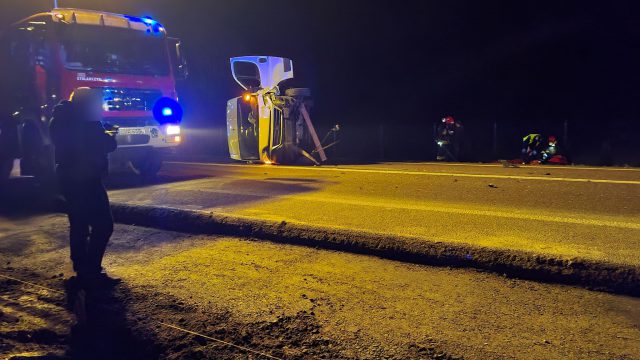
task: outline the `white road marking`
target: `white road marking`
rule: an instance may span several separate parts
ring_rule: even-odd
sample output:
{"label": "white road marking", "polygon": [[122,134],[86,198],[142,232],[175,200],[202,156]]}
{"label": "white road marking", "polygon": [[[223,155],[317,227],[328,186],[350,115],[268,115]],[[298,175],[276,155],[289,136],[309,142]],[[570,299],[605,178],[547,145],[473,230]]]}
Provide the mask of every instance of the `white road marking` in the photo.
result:
{"label": "white road marking", "polygon": [[[367,173],[376,174],[399,175],[430,176],[440,176],[470,178],[504,179],[519,180],[559,181],[564,182],[591,183],[619,184],[632,185],[640,185],[640,180],[621,180],[599,179],[555,177],[549,176],[523,176],[505,175],[483,174],[450,173],[438,172],[414,171],[374,169],[363,169],[332,167],[306,167],[288,166],[280,165],[276,166],[266,165],[260,165],[259,168],[280,169],[285,169],[307,171],[327,172],[327,171],[348,173]],[[255,166],[240,164],[223,164],[209,163],[187,162],[167,162],[174,164],[223,167],[240,167],[248,169],[255,168]]]}
{"label": "white road marking", "polygon": [[[521,168],[528,169],[545,169],[568,170],[586,170],[609,171],[631,171],[640,172],[640,168],[608,167],[600,167],[578,166],[569,165],[565,166],[539,165],[517,165]],[[453,163],[431,162],[426,162],[422,163],[412,163],[406,164],[417,166],[421,165],[438,166],[449,166],[472,167],[493,167],[500,168],[505,167],[501,164],[493,164],[471,163]],[[390,165],[395,163],[382,163],[382,165]]]}

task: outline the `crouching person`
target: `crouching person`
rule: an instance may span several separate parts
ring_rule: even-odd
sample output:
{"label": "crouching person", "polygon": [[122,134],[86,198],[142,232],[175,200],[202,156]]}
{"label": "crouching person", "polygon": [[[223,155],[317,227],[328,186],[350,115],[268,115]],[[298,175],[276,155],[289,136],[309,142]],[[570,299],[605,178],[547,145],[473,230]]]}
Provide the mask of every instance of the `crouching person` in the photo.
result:
{"label": "crouching person", "polygon": [[108,277],[103,271],[102,260],[109,240],[113,232],[113,220],[108,195],[103,184],[103,178],[108,174],[108,153],[115,151],[117,147],[116,139],[112,134],[106,131],[101,122],[103,95],[101,89],[79,88],[73,94],[70,101],[63,101],[55,108],[50,125],[50,134],[56,149],[57,174],[62,194],[66,201],[67,212],[70,225],[70,252],[74,270],[81,285],[88,287],[114,286],[121,280]]}

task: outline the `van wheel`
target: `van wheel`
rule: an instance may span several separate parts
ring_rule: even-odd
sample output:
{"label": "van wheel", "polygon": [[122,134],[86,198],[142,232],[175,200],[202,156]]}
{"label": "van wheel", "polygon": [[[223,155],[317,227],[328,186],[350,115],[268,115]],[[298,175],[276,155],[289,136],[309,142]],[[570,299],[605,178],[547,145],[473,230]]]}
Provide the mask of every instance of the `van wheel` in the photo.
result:
{"label": "van wheel", "polygon": [[148,154],[139,160],[133,161],[132,164],[134,168],[139,175],[144,178],[155,178],[162,167],[163,161],[161,154],[157,151],[150,151]]}

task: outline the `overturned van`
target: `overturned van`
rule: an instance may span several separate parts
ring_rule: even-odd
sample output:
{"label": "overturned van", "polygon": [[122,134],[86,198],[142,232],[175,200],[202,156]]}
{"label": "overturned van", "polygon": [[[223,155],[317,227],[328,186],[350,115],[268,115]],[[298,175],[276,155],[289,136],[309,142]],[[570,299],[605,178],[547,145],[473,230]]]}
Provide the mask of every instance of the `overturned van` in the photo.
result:
{"label": "overturned van", "polygon": [[311,120],[309,113],[312,106],[311,91],[305,88],[290,88],[283,92],[281,88],[283,81],[293,78],[293,65],[290,59],[266,56],[245,56],[230,59],[233,77],[246,92],[242,96],[229,100],[227,104],[227,130],[230,155],[232,159],[243,161],[286,164],[295,163],[302,159],[307,159],[315,164],[327,161],[326,154]]}

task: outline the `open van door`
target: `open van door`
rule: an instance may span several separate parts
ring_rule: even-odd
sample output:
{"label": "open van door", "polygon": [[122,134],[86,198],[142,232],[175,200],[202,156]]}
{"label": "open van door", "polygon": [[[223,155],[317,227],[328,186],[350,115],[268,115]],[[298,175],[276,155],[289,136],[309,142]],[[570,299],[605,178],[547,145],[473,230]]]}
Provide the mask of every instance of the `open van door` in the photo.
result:
{"label": "open van door", "polygon": [[291,59],[277,57],[263,56],[245,56],[243,57],[236,57],[231,59],[232,74],[235,80],[246,90],[263,89],[269,91],[276,87],[285,80],[293,78],[293,67]]}

